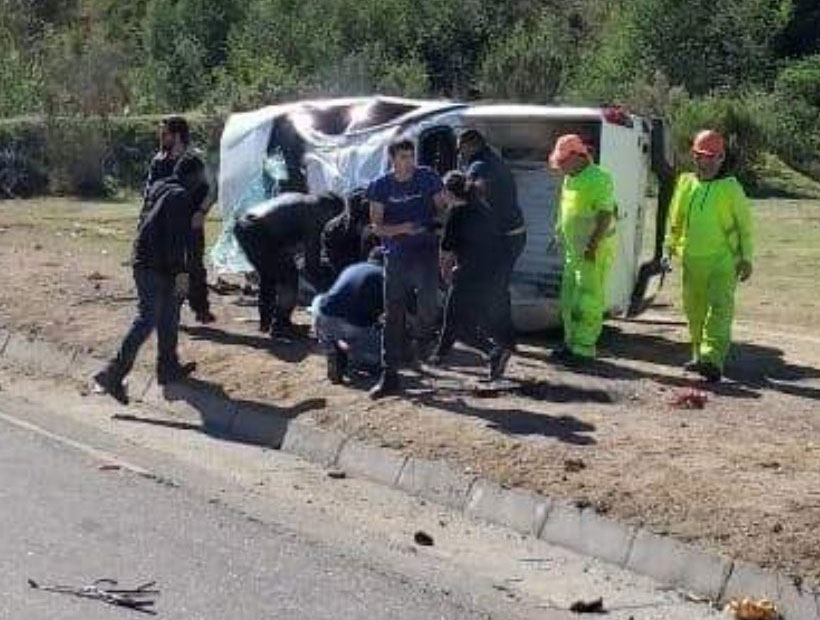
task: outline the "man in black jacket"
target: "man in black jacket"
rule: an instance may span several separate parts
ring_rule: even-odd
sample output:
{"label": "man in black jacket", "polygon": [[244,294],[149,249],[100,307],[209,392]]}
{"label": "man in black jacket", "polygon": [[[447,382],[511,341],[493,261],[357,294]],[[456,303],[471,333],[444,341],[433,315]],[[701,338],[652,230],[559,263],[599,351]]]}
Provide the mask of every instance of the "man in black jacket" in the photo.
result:
{"label": "man in black jacket", "polygon": [[258,304],[261,331],[279,335],[292,335],[291,315],[297,303],[298,289],[298,272],[295,258],[298,248],[304,248],[305,274],[308,281],[319,291],[325,279],[321,263],[321,233],[326,223],[344,209],[344,199],[334,194],[313,195],[298,193],[287,193],[253,207],[236,222],[234,233],[241,248],[260,277],[260,286]]}
{"label": "man in black jacket", "polygon": [[369,229],[369,207],[364,188],[353,192],[348,196],[344,211],[339,215],[331,219],[325,226],[321,234],[322,256],[328,272],[328,284],[332,284],[345,268],[366,259],[373,248],[379,245],[380,240]]}
{"label": "man in black jacket", "polygon": [[[199,187],[195,202],[197,209],[193,217],[192,255],[189,266],[190,286],[188,297],[188,303],[199,323],[211,323],[216,319],[210,310],[207,286],[207,274],[204,263],[205,242],[204,227],[205,218],[213,202],[213,193],[207,182]],[[184,117],[174,115],[163,119],[160,126],[160,149],[151,162],[146,180],[145,191],[146,201],[143,208],[148,208],[147,197],[152,187],[158,181],[166,179],[172,175],[177,161],[185,154],[192,154],[190,143],[190,131],[188,123]]]}
{"label": "man in black jacket", "polygon": [[133,274],[138,296],[137,314],[115,358],[94,377],[98,391],[107,392],[125,405],[128,400],[123,381],[132,368],[139,350],[156,327],[158,337],[157,379],[162,386],[182,378],[194,370],[195,364],[180,365],[177,352],[180,301],[188,292],[188,273],[190,263],[192,229],[191,219],[198,205],[193,201],[204,181],[204,167],[200,159],[190,155],[183,155],[177,163],[173,175],[167,179],[154,184],[146,198],[146,207],[141,215],[132,255]]}
{"label": "man in black jacket", "polygon": [[458,148],[468,179],[479,195],[490,207],[499,228],[501,251],[498,258],[497,268],[493,272],[493,294],[488,302],[493,304],[492,314],[499,317],[504,327],[504,346],[511,349],[515,347],[515,334],[511,317],[510,281],[516,263],[526,245],[527,237],[526,224],[518,200],[515,178],[509,167],[500,155],[489,146],[483,134],[474,129],[468,129],[459,135]]}

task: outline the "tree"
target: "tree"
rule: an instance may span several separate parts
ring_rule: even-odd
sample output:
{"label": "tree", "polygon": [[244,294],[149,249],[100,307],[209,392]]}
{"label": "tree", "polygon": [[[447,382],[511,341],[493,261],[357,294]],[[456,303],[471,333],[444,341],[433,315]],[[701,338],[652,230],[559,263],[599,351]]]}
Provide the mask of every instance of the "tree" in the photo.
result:
{"label": "tree", "polygon": [[564,87],[569,70],[577,56],[572,40],[569,25],[562,17],[544,13],[537,21],[529,23],[519,22],[508,36],[500,39],[492,46],[482,63],[479,75],[479,85],[482,95],[493,98],[522,100],[541,103],[552,102]]}

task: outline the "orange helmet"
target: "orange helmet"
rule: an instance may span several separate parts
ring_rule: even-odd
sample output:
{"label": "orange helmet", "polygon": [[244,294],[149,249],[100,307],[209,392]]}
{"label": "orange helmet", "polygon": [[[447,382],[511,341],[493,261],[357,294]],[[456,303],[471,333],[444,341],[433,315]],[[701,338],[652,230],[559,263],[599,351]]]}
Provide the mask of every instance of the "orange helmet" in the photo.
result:
{"label": "orange helmet", "polygon": [[721,155],[725,153],[725,142],[723,136],[718,132],[711,130],[702,130],[695,136],[691,150],[694,155],[703,155],[708,157],[712,157],[717,155]]}
{"label": "orange helmet", "polygon": [[554,146],[554,148],[548,160],[549,165],[554,169],[558,169],[562,163],[566,161],[571,156],[575,154],[583,155],[589,158],[589,149],[579,135],[575,134],[566,134],[559,137]]}

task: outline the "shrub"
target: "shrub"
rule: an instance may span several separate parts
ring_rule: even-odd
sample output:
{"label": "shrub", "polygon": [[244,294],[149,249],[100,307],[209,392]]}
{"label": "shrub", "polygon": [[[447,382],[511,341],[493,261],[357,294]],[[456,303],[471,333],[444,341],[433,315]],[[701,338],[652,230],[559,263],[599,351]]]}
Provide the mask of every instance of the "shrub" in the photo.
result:
{"label": "shrub", "polygon": [[492,47],[482,63],[479,76],[479,87],[483,95],[492,98],[521,100],[542,103],[553,101],[565,83],[569,68],[572,64],[575,56],[574,48],[571,44],[568,25],[562,19],[551,14],[545,14],[533,24],[520,22],[507,37],[501,39]]}
{"label": "shrub", "polygon": [[791,166],[820,181],[820,53],[795,62],[783,69],[776,80],[771,107],[770,139],[772,150]]}
{"label": "shrub", "polygon": [[760,118],[755,114],[753,104],[756,95],[750,94],[745,97],[736,98],[717,96],[682,100],[672,109],[670,115],[673,131],[673,138],[679,163],[689,162],[691,142],[694,135],[701,129],[708,128],[719,131],[726,137],[729,162],[734,173],[749,191],[754,191],[758,184],[757,172],[761,157],[766,147],[766,133]]}
{"label": "shrub", "polygon": [[[84,118],[54,117],[48,119],[34,118],[0,122],[0,180],[17,179],[9,192],[0,190],[0,195],[29,196],[49,192],[100,197],[108,196],[119,189],[141,190],[148,164],[156,149],[159,116],[138,117]],[[221,118],[190,116],[189,122],[191,126],[193,143],[204,151],[209,165],[215,167],[218,163],[219,143],[222,127]]]}

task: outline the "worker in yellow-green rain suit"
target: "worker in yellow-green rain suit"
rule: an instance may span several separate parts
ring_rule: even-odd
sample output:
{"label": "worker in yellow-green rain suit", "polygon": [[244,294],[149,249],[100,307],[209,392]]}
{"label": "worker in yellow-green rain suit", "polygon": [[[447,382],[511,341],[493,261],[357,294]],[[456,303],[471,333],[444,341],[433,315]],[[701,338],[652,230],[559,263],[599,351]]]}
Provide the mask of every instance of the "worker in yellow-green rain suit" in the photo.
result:
{"label": "worker in yellow-green rain suit", "polygon": [[665,244],[668,255],[682,258],[683,307],[688,320],[692,349],[692,359],[686,366],[687,371],[698,373],[712,383],[721,379],[730,343],[737,281],[746,281],[752,274],[753,242],[753,226],[750,204],[741,185],[736,178],[726,173],[726,151],[724,138],[716,131],[704,130],[697,134],[693,142],[692,153],[696,168],[695,173],[684,173],[679,177],[670,207],[669,226]]}
{"label": "worker in yellow-green rain suit", "polygon": [[558,230],[564,245],[565,257],[560,299],[564,334],[564,346],[553,352],[553,359],[566,363],[581,362],[595,357],[597,340],[601,334],[606,303],[606,291],[608,278],[615,255],[615,199],[611,174],[593,163],[589,150],[579,135],[567,134],[558,139],[549,158],[550,167],[564,174],[560,203]]}

